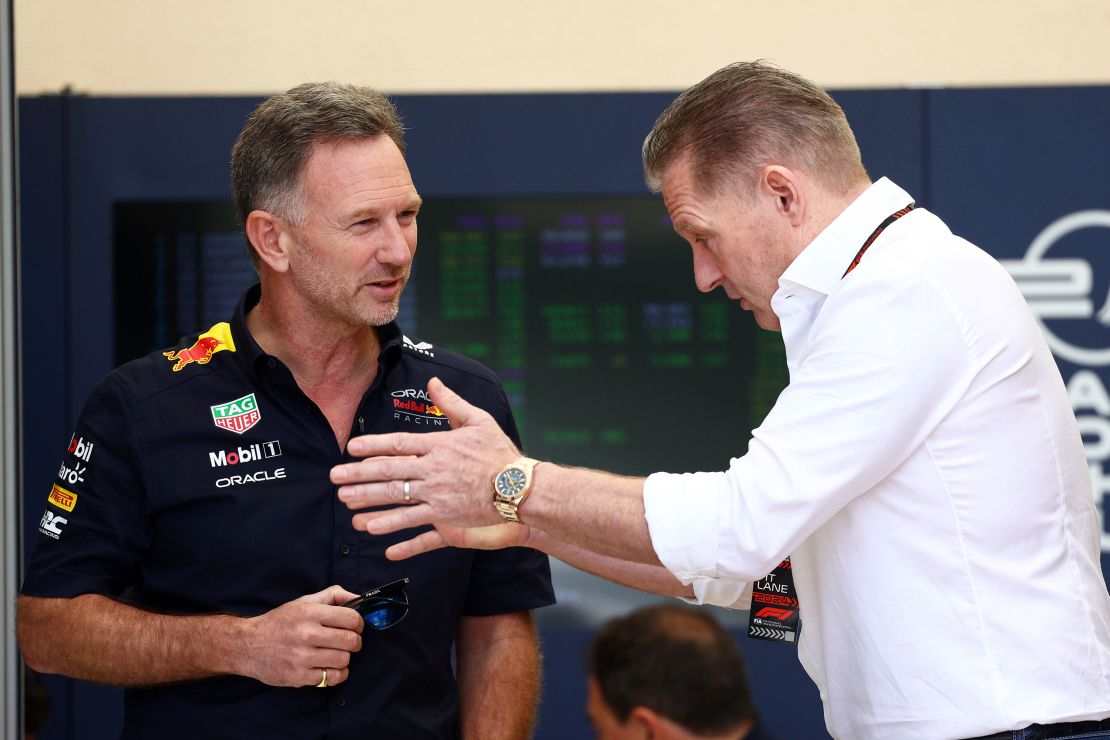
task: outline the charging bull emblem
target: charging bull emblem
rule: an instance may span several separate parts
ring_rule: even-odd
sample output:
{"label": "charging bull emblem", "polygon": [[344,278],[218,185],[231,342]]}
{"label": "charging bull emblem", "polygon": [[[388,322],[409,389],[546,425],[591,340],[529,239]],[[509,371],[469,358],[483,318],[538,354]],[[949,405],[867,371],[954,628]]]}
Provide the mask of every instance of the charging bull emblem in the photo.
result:
{"label": "charging bull emblem", "polygon": [[194,362],[201,365],[209,363],[213,354],[223,342],[215,337],[207,336],[202,336],[191,346],[181,350],[162,353],[169,361],[176,361],[172,369],[175,373],[181,370],[187,365]]}

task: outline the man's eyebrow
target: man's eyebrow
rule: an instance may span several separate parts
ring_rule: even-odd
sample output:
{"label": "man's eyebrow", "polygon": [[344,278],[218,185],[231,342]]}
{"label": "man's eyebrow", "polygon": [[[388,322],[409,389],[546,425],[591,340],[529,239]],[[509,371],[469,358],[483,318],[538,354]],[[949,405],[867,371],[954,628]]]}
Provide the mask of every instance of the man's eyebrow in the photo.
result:
{"label": "man's eyebrow", "polygon": [[[368,217],[375,217],[381,215],[383,211],[392,210],[381,206],[364,206],[354,210],[347,215],[348,220],[357,220]],[[418,196],[405,203],[401,211],[419,210],[422,206],[423,200]]]}
{"label": "man's eyebrow", "polygon": [[684,217],[681,217],[673,222],[673,227],[676,232],[681,234],[684,233],[691,233],[697,230],[692,222],[688,219]]}

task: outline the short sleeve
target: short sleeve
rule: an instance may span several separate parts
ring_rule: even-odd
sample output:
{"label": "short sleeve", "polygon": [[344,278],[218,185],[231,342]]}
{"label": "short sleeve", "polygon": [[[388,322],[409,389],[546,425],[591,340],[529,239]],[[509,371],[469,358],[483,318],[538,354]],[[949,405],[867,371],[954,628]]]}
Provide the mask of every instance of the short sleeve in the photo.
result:
{"label": "short sleeve", "polygon": [[145,513],[145,493],[138,470],[139,460],[129,410],[114,376],[110,376],[99,384],[87,401],[51,486],[44,496],[43,511],[22,590],[25,595],[65,598],[91,593],[116,596],[138,581],[138,565],[150,542]]}
{"label": "short sleeve", "polygon": [[555,604],[555,598],[551,580],[550,566],[546,554],[527,548],[508,548],[503,550],[477,552],[472,565],[470,585],[462,611],[465,616],[487,616],[529,610]]}

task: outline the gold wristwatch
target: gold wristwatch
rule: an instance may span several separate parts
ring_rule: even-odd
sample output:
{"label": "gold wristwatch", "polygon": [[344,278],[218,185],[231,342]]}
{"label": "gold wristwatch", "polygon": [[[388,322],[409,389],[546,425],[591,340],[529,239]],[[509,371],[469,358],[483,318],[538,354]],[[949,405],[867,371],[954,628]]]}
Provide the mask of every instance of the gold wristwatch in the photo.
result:
{"label": "gold wristwatch", "polygon": [[493,478],[494,498],[494,505],[502,516],[509,522],[520,522],[518,514],[518,507],[529,492],[533,481],[533,470],[539,461],[526,457],[522,457],[506,466]]}

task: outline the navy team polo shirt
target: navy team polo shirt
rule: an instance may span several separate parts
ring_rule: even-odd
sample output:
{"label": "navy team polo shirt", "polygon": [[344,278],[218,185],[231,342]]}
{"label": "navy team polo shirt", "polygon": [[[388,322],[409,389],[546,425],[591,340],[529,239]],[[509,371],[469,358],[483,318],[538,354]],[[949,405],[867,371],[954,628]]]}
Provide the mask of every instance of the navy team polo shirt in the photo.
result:
{"label": "navy team polo shirt", "polygon": [[[362,651],[352,655],[349,680],[335,688],[277,688],[246,677],[231,676],[125,691],[125,738],[405,738],[457,738],[458,696],[452,668],[452,648],[461,616],[485,616],[528,610],[555,602],[546,555],[520,548],[491,552],[446,548],[402,562],[388,562],[383,550],[416,534],[415,529],[382,537],[356,531],[328,476],[333,465],[353,459],[340,449],[327,421],[280,360],[261,351],[246,329],[245,317],[262,293],[256,284],[243,298],[231,321],[183,341],[182,348],[127,363],[106,377],[89,397],[49,495],[22,593],[49,598],[95,593],[116,597],[157,612],[187,614],[227,613],[249,617],[336,583],[356,593],[408,576],[409,615],[386,631],[364,630]],[[477,362],[406,337],[392,323],[379,329],[382,347],[377,374],[359,406],[352,434],[448,430],[449,422],[423,395],[429,378],[438,376],[470,403],[488,410],[514,442],[520,443],[507,398],[495,375]]]}

